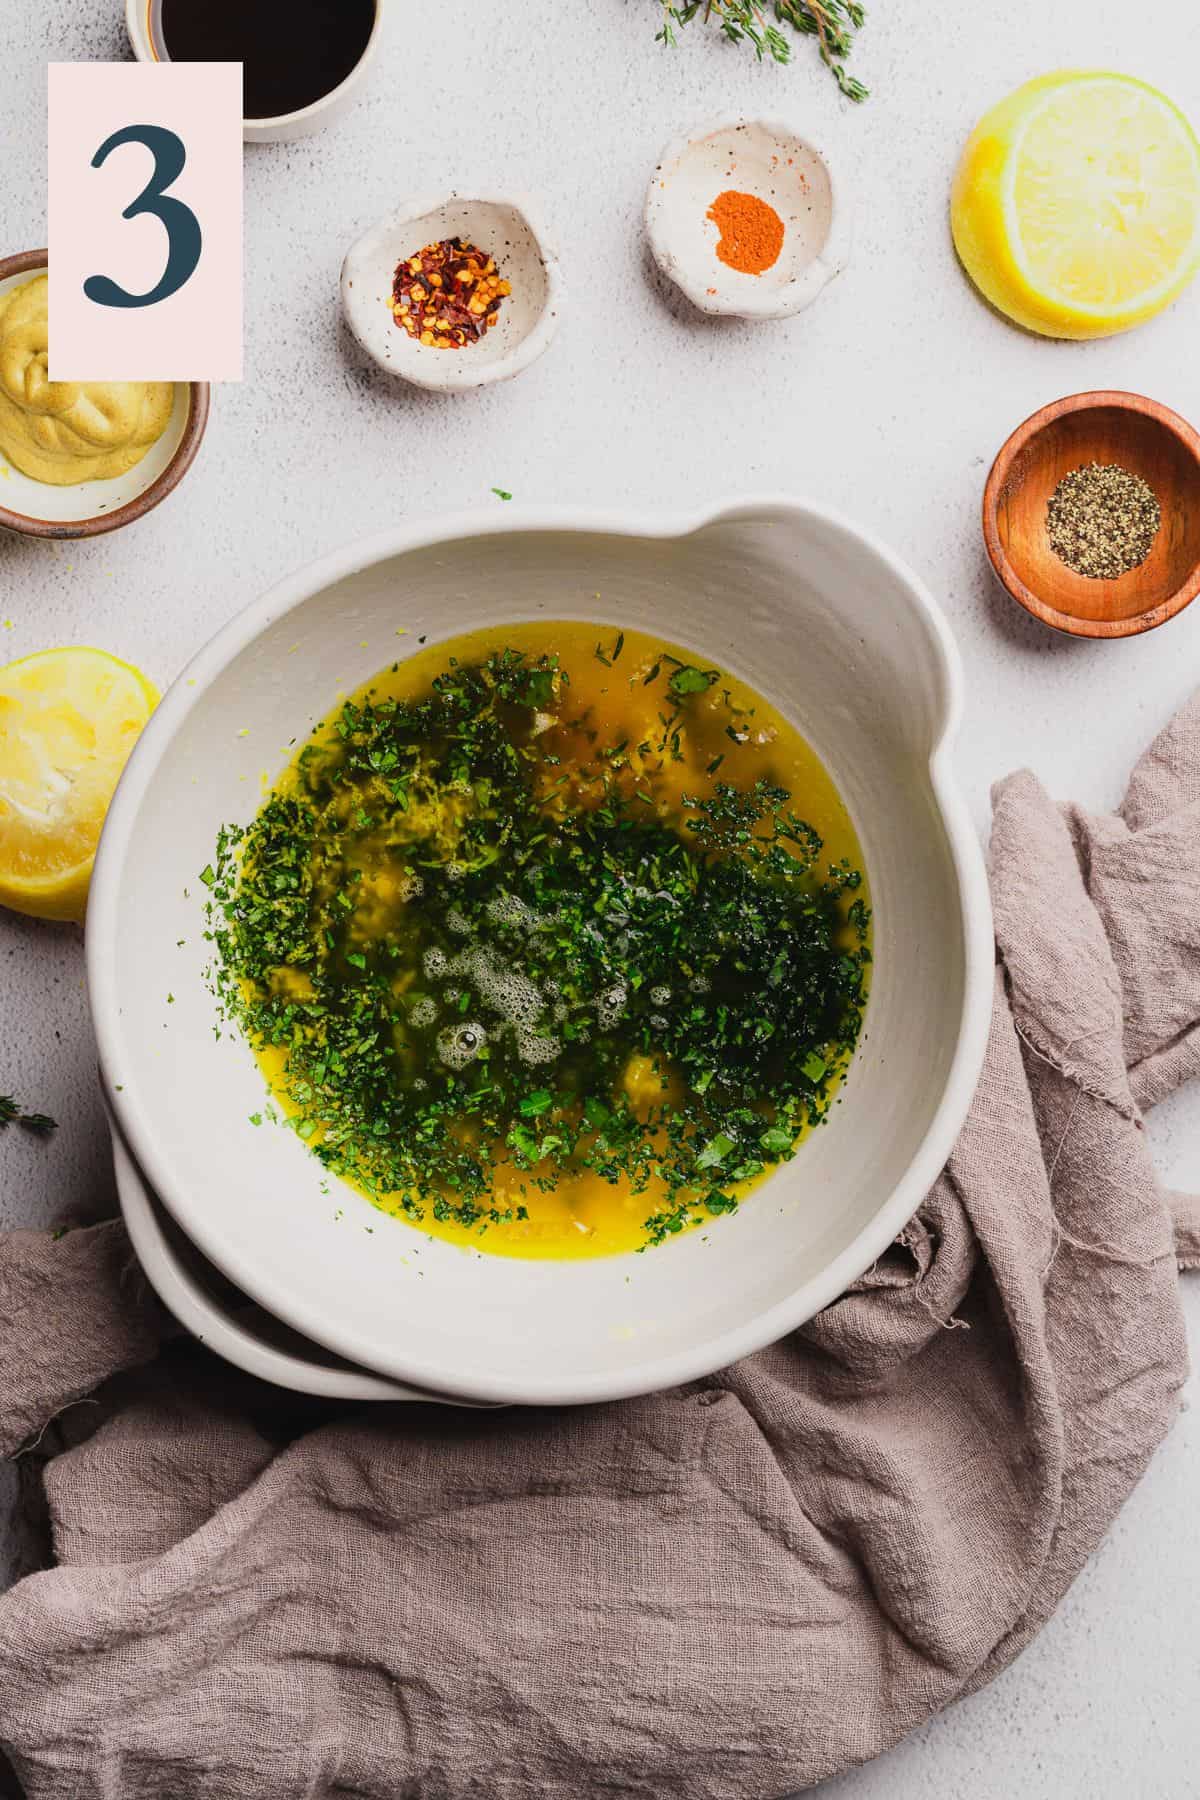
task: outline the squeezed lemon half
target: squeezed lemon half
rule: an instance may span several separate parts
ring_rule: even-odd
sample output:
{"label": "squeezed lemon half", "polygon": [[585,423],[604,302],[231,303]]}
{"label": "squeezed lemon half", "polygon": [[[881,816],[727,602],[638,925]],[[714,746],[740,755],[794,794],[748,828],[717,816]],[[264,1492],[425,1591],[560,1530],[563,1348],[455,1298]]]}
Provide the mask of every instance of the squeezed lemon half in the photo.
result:
{"label": "squeezed lemon half", "polygon": [[39,918],[83,921],[95,850],[109,802],[130,751],[159,697],[152,683],[134,667],[92,647],[39,652],[0,668],[0,904]]}
{"label": "squeezed lemon half", "polygon": [[986,297],[1016,323],[1046,336],[1090,339],[1123,331],[1159,313],[1181,292],[1200,266],[1200,144],[1184,115],[1162,93],[1132,78],[1105,72],[1060,71],[1023,85],[983,117],[969,140],[954,179],[951,219],[955,245],[966,269]]}

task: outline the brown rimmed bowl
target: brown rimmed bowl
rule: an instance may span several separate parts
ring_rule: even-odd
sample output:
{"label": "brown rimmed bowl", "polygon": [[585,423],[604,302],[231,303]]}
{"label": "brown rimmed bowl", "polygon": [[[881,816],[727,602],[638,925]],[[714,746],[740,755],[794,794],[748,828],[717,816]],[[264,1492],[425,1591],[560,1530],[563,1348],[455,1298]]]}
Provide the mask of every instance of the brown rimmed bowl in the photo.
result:
{"label": "brown rimmed bowl", "polygon": [[[192,464],[205,431],[210,404],[210,384],[202,382],[175,383],[175,403],[168,429],[133,468],[116,479],[86,482],[64,487],[38,482],[18,471],[0,453],[0,527],[29,536],[58,540],[91,537],[114,531],[144,516],[176,488]],[[38,248],[0,259],[0,296],[47,268],[47,250]]]}
{"label": "brown rimmed bowl", "polygon": [[[1122,638],[1152,630],[1180,613],[1200,593],[1200,434],[1169,408],[1134,393],[1100,390],[1062,398],[1032,415],[1006,440],[993,465],[983,495],[983,531],[987,553],[997,578],[1012,598],[1037,619],[1058,631],[1087,638]],[[1090,463],[1118,464],[1147,482],[1158,498],[1163,520],[1145,563],[1114,580],[1089,579],[1074,572],[1051,549],[1047,531],[1047,505],[1060,480],[1075,468]]]}

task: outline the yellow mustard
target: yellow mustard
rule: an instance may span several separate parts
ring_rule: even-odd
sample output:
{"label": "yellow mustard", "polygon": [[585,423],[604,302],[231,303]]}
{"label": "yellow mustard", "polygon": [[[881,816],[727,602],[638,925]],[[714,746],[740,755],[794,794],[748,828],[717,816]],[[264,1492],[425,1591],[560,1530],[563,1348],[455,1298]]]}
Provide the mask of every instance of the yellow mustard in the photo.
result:
{"label": "yellow mustard", "polygon": [[19,471],[44,484],[65,485],[120,476],[136,465],[167,428],[173,408],[173,384],[160,382],[52,382],[48,375],[48,277],[42,274],[0,296],[0,450]]}

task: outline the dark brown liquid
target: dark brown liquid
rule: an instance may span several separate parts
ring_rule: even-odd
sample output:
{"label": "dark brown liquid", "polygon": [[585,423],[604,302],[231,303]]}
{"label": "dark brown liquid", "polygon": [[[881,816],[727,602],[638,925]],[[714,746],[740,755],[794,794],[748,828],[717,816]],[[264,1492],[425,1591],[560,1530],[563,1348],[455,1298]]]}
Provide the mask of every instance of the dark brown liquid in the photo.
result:
{"label": "dark brown liquid", "polygon": [[376,0],[161,0],[158,19],[161,47],[172,62],[239,61],[244,65],[244,117],[259,120],[294,112],[322,98],[342,82],[361,59],[375,23]]}

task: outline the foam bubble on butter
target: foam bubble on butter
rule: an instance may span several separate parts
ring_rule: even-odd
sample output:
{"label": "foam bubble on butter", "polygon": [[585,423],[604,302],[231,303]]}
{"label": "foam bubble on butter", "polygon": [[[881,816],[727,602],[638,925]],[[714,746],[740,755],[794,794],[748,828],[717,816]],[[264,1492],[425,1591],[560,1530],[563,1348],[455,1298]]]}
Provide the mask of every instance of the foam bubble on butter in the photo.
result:
{"label": "foam bubble on butter", "polygon": [[461,1069],[477,1058],[487,1042],[487,1033],[482,1024],[475,1020],[444,1029],[437,1038],[437,1051],[441,1061],[454,1070]]}
{"label": "foam bubble on butter", "polygon": [[486,908],[487,917],[493,924],[526,931],[537,930],[544,922],[541,916],[517,895],[501,894],[490,899]]}
{"label": "foam bubble on butter", "polygon": [[535,982],[511,964],[501,959],[489,945],[471,944],[445,963],[444,973],[468,981],[486,1010],[499,1016],[501,1030],[512,1029],[518,1057],[533,1066],[555,1060],[561,1052],[561,1041],[544,1030],[542,1024],[547,1008],[546,998]]}
{"label": "foam bubble on butter", "polygon": [[602,1029],[611,1028],[622,1016],[628,1000],[628,990],[624,984],[616,983],[598,995],[594,1003],[598,1025]]}
{"label": "foam bubble on butter", "polygon": [[536,1066],[556,1060],[562,1050],[558,1038],[518,1027],[515,1038],[518,1055],[525,1063]]}
{"label": "foam bubble on butter", "polygon": [[413,1004],[410,1010],[409,1016],[411,1024],[419,1029],[432,1024],[438,1016],[438,1008],[436,1003],[431,997],[422,997]]}

